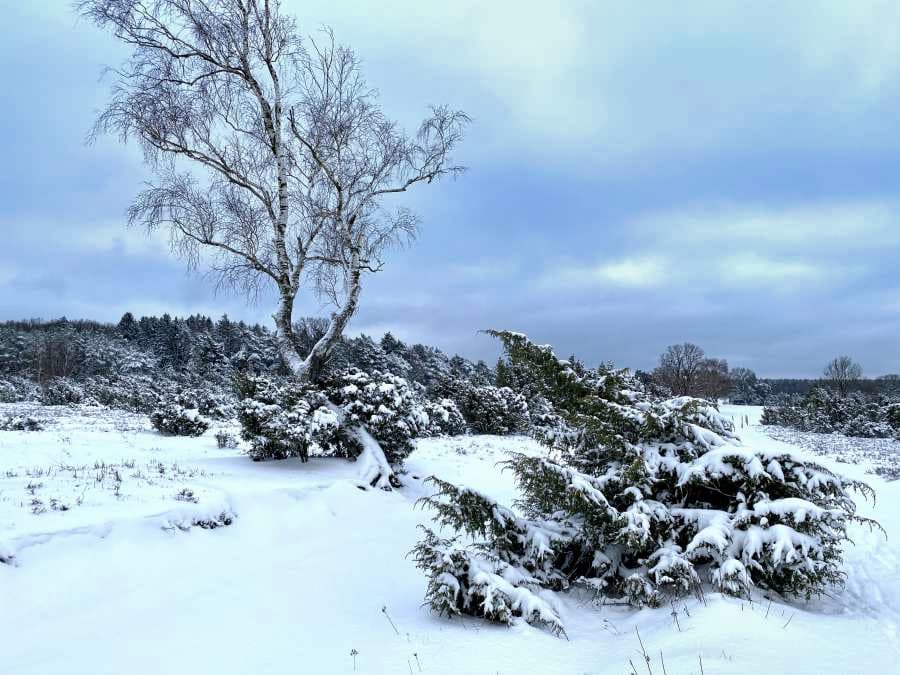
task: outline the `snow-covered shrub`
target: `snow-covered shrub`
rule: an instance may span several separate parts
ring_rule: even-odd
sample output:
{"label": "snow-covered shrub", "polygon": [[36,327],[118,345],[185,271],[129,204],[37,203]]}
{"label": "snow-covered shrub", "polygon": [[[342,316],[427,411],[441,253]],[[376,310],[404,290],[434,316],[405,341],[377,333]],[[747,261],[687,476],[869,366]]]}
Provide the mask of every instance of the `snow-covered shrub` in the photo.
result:
{"label": "snow-covered shrub", "polygon": [[215,438],[217,443],[217,447],[221,449],[233,449],[238,447],[238,439],[233,435],[224,431],[220,431],[215,434]]}
{"label": "snow-covered shrub", "polygon": [[467,388],[461,407],[466,420],[474,433],[498,435],[521,433],[527,432],[530,426],[529,412],[525,398],[508,387],[498,387],[488,385]]}
{"label": "snow-covered shrub", "polygon": [[11,382],[4,379],[0,379],[0,403],[13,403],[23,400],[21,394],[15,385]]}
{"label": "snow-covered shrub", "polygon": [[341,424],[338,416],[321,390],[313,386],[290,383],[278,384],[261,377],[249,377],[238,384],[243,397],[238,406],[238,418],[242,426],[241,437],[251,444],[249,454],[255,461],[299,457],[304,462],[311,456],[332,456],[349,457],[356,456],[360,450],[358,442]]}
{"label": "snow-covered shrub", "polygon": [[418,395],[405,379],[392,374],[375,371],[366,373],[356,369],[351,369],[334,377],[328,385],[329,397],[343,410],[345,424],[364,427],[381,446],[390,464],[400,464],[415,447],[413,439],[426,433],[429,425],[429,418]]}
{"label": "snow-covered shrub", "polygon": [[783,426],[818,433],[838,433],[848,436],[871,438],[889,438],[900,434],[900,403],[884,395],[869,395],[857,392],[842,396],[828,389],[818,387],[813,389],[804,397],[796,397],[781,405],[766,407],[761,418],[761,424]]}
{"label": "snow-covered shrub", "polygon": [[175,494],[174,498],[176,501],[180,501],[195,504],[199,502],[199,500],[195,494],[192,489],[186,488],[182,488],[179,492]]}
{"label": "snow-covered shrub", "polygon": [[552,449],[550,458],[515,453],[506,464],[515,476],[521,495],[515,511],[476,491],[432,477],[437,493],[423,501],[436,511],[436,522],[458,532],[445,540],[428,530],[413,551],[417,565],[429,575],[427,598],[433,610],[449,614],[465,613],[508,622],[518,617],[559,630],[560,615],[536,593],[538,589],[563,590],[576,583],[607,597],[637,605],[659,605],[668,598],[698,591],[703,584],[730,595],[746,596],[754,585],[785,595],[811,596],[842,582],[841,551],[850,521],[869,522],[858,516],[849,490],[872,491],[866,486],[782,451],[755,451],[739,444],[730,423],[711,403],[686,397],[658,401],[647,395],[628,371],[604,367],[579,373],[555,356],[550,347],[535,345],[519,333],[493,332],[503,343],[509,357],[545,385],[546,396],[575,432],[542,439]]}
{"label": "snow-covered shrub", "polygon": [[210,424],[195,410],[188,409],[175,402],[169,402],[151,413],[150,420],[153,427],[162,434],[180,436],[200,436],[208,430]]}
{"label": "snow-covered shrub", "polygon": [[40,400],[40,388],[34,381],[18,376],[11,376],[7,378],[0,378],[0,403],[13,403],[25,401],[36,401]]}
{"label": "snow-covered shrub", "polygon": [[43,385],[40,399],[42,404],[50,406],[57,405],[72,405],[81,403],[85,397],[83,389],[71,379],[62,377],[50,379],[45,385]]}
{"label": "snow-covered shrub", "polygon": [[[523,397],[527,406],[527,422],[532,432],[540,428],[542,434],[551,433],[565,427],[564,421],[554,408],[547,396],[545,391],[546,387],[541,381],[536,381],[530,377],[528,371],[517,364],[507,360],[499,359],[496,368],[496,383],[498,387],[507,387]],[[568,362],[576,373],[583,373],[585,368],[573,355]],[[523,433],[527,429],[520,429]]]}
{"label": "snow-covered shrub", "polygon": [[176,401],[185,408],[195,409],[205,417],[215,419],[224,419],[231,416],[233,412],[233,403],[224,393],[207,389],[183,389],[176,395]]}
{"label": "snow-covered shrub", "polygon": [[522,569],[500,564],[486,555],[477,555],[470,549],[457,543],[456,539],[443,539],[425,527],[423,540],[412,550],[418,567],[427,571],[429,578],[425,599],[434,612],[450,617],[461,614],[470,614],[500,623],[511,624],[519,617],[531,624],[545,626],[556,634],[564,634],[563,624],[555,607],[531,589],[540,587],[540,582]]}
{"label": "snow-covered shrub", "polygon": [[149,414],[159,407],[163,400],[171,398],[174,394],[161,395],[162,388],[158,382],[154,382],[149,376],[130,375],[118,378],[113,378],[102,376],[98,376],[87,379],[82,386],[86,396],[107,407]]}
{"label": "snow-covered shrub", "polygon": [[893,430],[900,430],[900,403],[891,403],[886,408],[885,414],[887,422]]}
{"label": "snow-covered shrub", "polygon": [[5,416],[0,418],[0,431],[41,431],[43,427],[40,421],[30,416]]}
{"label": "snow-covered shrub", "polygon": [[432,436],[456,436],[466,434],[467,426],[464,417],[456,404],[453,400],[444,398],[439,400],[424,400],[422,404],[429,420],[425,435]]}

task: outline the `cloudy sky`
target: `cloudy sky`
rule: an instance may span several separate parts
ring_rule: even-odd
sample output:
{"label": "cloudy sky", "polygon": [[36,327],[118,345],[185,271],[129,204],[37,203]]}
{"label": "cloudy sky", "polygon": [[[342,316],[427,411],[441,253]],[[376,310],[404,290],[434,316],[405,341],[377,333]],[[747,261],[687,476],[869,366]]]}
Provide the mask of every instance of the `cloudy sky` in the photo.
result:
{"label": "cloudy sky", "polygon": [[[408,341],[422,341],[475,357],[493,358],[497,348],[477,330],[493,326],[519,330],[586,359],[649,368],[666,344],[688,340],[702,345],[708,353],[772,376],[813,376],[838,352],[854,355],[870,375],[900,370],[900,4],[892,2],[762,2],[622,3],[381,0],[284,0],[306,31],[327,24],[359,53],[388,113],[412,129],[428,104],[445,102],[467,110],[475,121],[458,158],[471,168],[460,180],[427,187],[406,200],[423,216],[423,232],[414,247],[392,254],[387,270],[369,280],[353,330],[378,334],[388,329]],[[67,0],[12,4],[0,29],[0,85],[5,93],[0,112],[0,318],[68,316],[115,320],[125,311],[223,314],[270,323],[271,306],[215,293],[213,284],[170,257],[165,242],[125,228],[123,212],[147,175],[136,150],[109,139],[88,147],[83,139],[109,88],[100,68],[120,62],[124,52],[114,41],[71,13]]]}

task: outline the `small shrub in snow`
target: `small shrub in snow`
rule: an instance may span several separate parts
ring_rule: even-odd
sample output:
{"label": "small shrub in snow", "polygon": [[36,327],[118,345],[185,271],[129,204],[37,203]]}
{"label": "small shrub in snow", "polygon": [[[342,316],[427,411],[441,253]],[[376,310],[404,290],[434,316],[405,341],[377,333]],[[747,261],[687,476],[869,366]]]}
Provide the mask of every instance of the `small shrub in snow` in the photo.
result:
{"label": "small shrub in snow", "polygon": [[466,434],[467,426],[464,417],[456,404],[453,400],[444,398],[438,401],[426,400],[422,404],[429,421],[425,434],[429,436],[456,436]]}
{"label": "small shrub in snow", "polygon": [[215,437],[219,449],[233,449],[238,447],[238,439],[233,435],[224,431],[220,431],[215,434]]}
{"label": "small shrub in snow", "polygon": [[131,376],[119,378],[98,377],[88,378],[83,387],[86,396],[90,397],[100,404],[112,408],[149,414],[159,407],[162,401],[159,392],[154,388],[154,384],[149,377],[137,376]]}
{"label": "small shrub in snow", "polygon": [[85,397],[83,389],[73,381],[67,378],[60,377],[51,379],[43,386],[40,397],[41,403],[48,406],[61,405],[72,405],[81,403]]}
{"label": "small shrub in snow", "polygon": [[233,408],[232,403],[227,397],[220,393],[204,389],[186,389],[179,392],[175,400],[185,408],[196,409],[203,417],[215,419],[224,419],[230,416]]}
{"label": "small shrub in snow", "polygon": [[23,377],[13,375],[6,378],[0,378],[0,403],[14,403],[26,401],[39,401],[41,390],[37,383],[33,381]]}
{"label": "small shrub in snow", "polygon": [[[226,509],[219,512],[203,513],[196,512],[191,514],[195,507],[184,507],[186,512],[171,513],[162,526],[166,530],[179,530],[185,533],[195,526],[204,529],[215,529],[231,525],[237,517],[233,511]],[[181,500],[189,502],[191,500]]]}
{"label": "small shrub in snow", "polygon": [[151,424],[156,430],[165,435],[184,436],[200,436],[208,430],[210,424],[195,410],[189,410],[174,402],[170,402],[151,413],[150,418]]}
{"label": "small shrub in snow", "polygon": [[5,416],[0,419],[0,431],[40,431],[44,429],[41,422],[34,418],[29,416]]}
{"label": "small shrub in snow", "polygon": [[404,378],[377,371],[365,373],[357,369],[351,369],[335,377],[329,384],[329,396],[343,411],[345,423],[354,426],[364,426],[381,446],[390,464],[400,464],[414,448],[413,439],[426,433],[429,423],[429,418],[417,394]]}
{"label": "small shrub in snow", "polygon": [[255,460],[280,459],[299,457],[304,462],[311,456],[333,456],[350,457],[359,453],[358,442],[340,424],[339,419],[323,392],[312,386],[289,383],[278,385],[264,378],[257,377],[244,379],[240,384],[240,391],[245,396],[238,406],[238,417],[242,426],[241,437],[250,443],[249,455]]}
{"label": "small shrub in snow", "polygon": [[537,592],[541,589],[560,591],[576,583],[606,597],[636,605],[658,606],[671,597],[697,592],[705,584],[730,595],[747,596],[754,585],[784,595],[810,596],[842,582],[841,551],[851,521],[874,523],[858,516],[849,490],[872,491],[863,484],[845,479],[820,466],[779,451],[755,451],[738,444],[730,423],[710,403],[686,397],[655,401],[628,372],[605,368],[577,373],[568,363],[518,333],[492,333],[502,340],[509,358],[545,386],[545,394],[575,433],[542,437],[551,450],[551,458],[514,454],[506,464],[515,477],[522,495],[514,511],[486,495],[431,477],[437,493],[423,501],[436,511],[436,522],[457,531],[457,536],[444,539],[429,531],[413,551],[417,565],[429,576],[426,598],[433,610],[451,615],[465,613],[509,623],[519,618],[560,631],[562,623],[554,607]]}
{"label": "small shrub in snow", "polygon": [[0,379],[0,403],[12,403],[21,401],[23,398],[15,385],[11,382],[4,379]]}
{"label": "small shrub in snow", "polygon": [[502,435],[527,432],[530,426],[529,412],[525,398],[508,387],[498,387],[486,385],[470,388],[466,391],[462,406],[463,413],[473,432],[481,434]]}
{"label": "small shrub in snow", "polygon": [[215,529],[228,526],[233,523],[236,515],[228,511],[222,511],[214,517],[200,518],[196,518],[192,520],[192,525],[204,529]]}
{"label": "small shrub in snow", "polygon": [[187,488],[184,488],[175,494],[175,500],[195,504],[199,502],[199,500],[191,489]]}

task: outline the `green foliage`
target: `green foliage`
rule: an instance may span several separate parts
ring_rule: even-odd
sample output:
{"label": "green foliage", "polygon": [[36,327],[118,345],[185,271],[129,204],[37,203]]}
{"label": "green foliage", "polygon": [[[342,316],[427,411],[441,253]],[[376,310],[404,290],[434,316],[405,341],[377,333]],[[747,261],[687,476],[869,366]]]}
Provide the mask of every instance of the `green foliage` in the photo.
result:
{"label": "green foliage", "polygon": [[481,434],[503,435],[527,432],[530,427],[530,421],[528,407],[524,397],[507,387],[497,387],[490,385],[467,387],[462,395],[462,403],[461,408],[465,418],[473,432]]}
{"label": "green foliage", "polygon": [[[705,583],[724,593],[744,596],[756,585],[786,595],[810,596],[842,582],[841,549],[851,521],[874,523],[858,517],[849,489],[870,493],[868,486],[841,478],[821,466],[799,460],[788,453],[752,451],[738,444],[731,425],[710,403],[687,397],[662,400],[651,398],[629,372],[606,365],[589,371],[557,358],[550,347],[533,344],[522,334],[490,331],[503,342],[511,369],[534,380],[536,389],[566,421],[565,432],[537,434],[550,451],[548,457],[514,453],[505,465],[516,477],[520,495],[514,510],[500,505],[484,495],[432,478],[438,492],[423,502],[436,512],[436,522],[472,542],[466,546],[430,534],[417,549],[417,563],[430,576],[428,600],[436,611],[498,618],[468,596],[500,592],[502,584],[488,575],[493,574],[532,594],[539,589],[564,590],[574,582],[607,597],[637,605],[659,605],[671,597],[697,592]],[[511,614],[528,620],[535,615],[522,611]]]}
{"label": "green foliage", "polygon": [[45,405],[75,405],[81,403],[85,397],[82,387],[70,379],[63,377],[56,377],[46,382],[43,386],[41,392],[41,403]]}
{"label": "green foliage", "polygon": [[427,436],[456,436],[465,434],[467,430],[467,425],[461,411],[453,400],[444,398],[439,400],[423,400],[423,407],[428,416]]}
{"label": "green foliage", "polygon": [[895,398],[882,394],[875,395],[858,392],[842,395],[828,389],[816,387],[803,397],[796,397],[783,405],[766,407],[761,418],[763,424],[791,427],[803,431],[823,433],[840,433],[847,436],[874,438],[900,437],[900,405]]}
{"label": "green foliage", "polygon": [[333,378],[328,384],[328,397],[343,410],[345,424],[352,426],[363,426],[380,444],[389,463],[400,464],[415,448],[414,439],[424,434],[429,426],[429,419],[416,392],[405,379],[391,374],[377,371],[366,373],[358,369],[350,369]]}
{"label": "green foliage", "polygon": [[199,436],[209,429],[209,423],[202,418],[196,410],[188,410],[176,402],[169,402],[150,414],[150,420],[153,427],[162,434],[180,436]]}
{"label": "green foliage", "polygon": [[243,377],[236,380],[235,387],[242,399],[238,407],[238,416],[242,426],[242,438],[251,444],[250,455],[255,459],[281,459],[299,456],[304,462],[311,456],[357,457],[362,449],[356,431],[363,426],[378,442],[390,463],[399,465],[414,448],[414,439],[427,432],[430,420],[417,392],[402,378],[376,371],[368,374],[354,368],[332,377],[322,389],[315,385],[289,383],[277,384],[262,377]]}
{"label": "green foliage", "polygon": [[43,430],[43,426],[40,421],[30,416],[7,416],[0,417],[0,431],[39,431]]}
{"label": "green foliage", "polygon": [[302,385],[294,383],[277,384],[263,377],[242,377],[236,383],[236,388],[243,397],[238,406],[238,418],[242,426],[241,437],[250,443],[249,454],[255,461],[296,457],[305,462],[312,456],[355,457],[360,451],[359,441],[343,426],[324,393],[313,385]]}

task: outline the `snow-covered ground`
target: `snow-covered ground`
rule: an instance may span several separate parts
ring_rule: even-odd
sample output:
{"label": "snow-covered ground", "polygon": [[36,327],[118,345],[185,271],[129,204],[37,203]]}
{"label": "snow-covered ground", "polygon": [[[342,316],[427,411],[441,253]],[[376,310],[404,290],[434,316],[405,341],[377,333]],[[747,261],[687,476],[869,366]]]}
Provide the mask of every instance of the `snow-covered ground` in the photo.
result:
{"label": "snow-covered ground", "polygon": [[[34,413],[50,420],[42,432],[0,432],[0,556],[10,561],[0,565],[0,673],[76,675],[328,673],[608,673],[649,672],[640,650],[645,645],[653,673],[673,675],[696,673],[720,673],[894,673],[900,657],[900,481],[889,483],[870,473],[864,457],[852,465],[818,457],[834,469],[869,482],[877,491],[877,505],[862,504],[862,512],[880,519],[890,537],[858,527],[846,555],[847,587],[838,594],[809,603],[768,602],[761,594],[750,603],[713,594],[657,610],[599,606],[576,592],[560,597],[569,641],[525,625],[510,629],[471,619],[453,621],[432,615],[421,603],[426,580],[405,556],[419,536],[416,526],[429,518],[414,502],[429,489],[421,480],[431,474],[484,490],[508,503],[516,495],[511,476],[495,466],[511,449],[541,452],[529,439],[485,437],[422,440],[409,460],[405,489],[391,493],[358,489],[354,464],[338,460],[251,463],[239,450],[217,449],[213,428],[200,438],[165,438],[151,431],[145,417],[94,409],[38,408]],[[748,446],[784,447],[757,426],[759,408],[726,407]],[[17,406],[0,406],[0,415],[21,411]],[[740,428],[743,415],[749,415],[751,426]]]}
{"label": "snow-covered ground", "polygon": [[889,438],[861,438],[849,437],[834,433],[823,433],[805,432],[783,427],[770,426],[764,428],[766,434],[773,438],[805,449],[815,454],[828,456],[841,463],[865,464],[870,472],[889,480],[900,480],[900,440]]}

